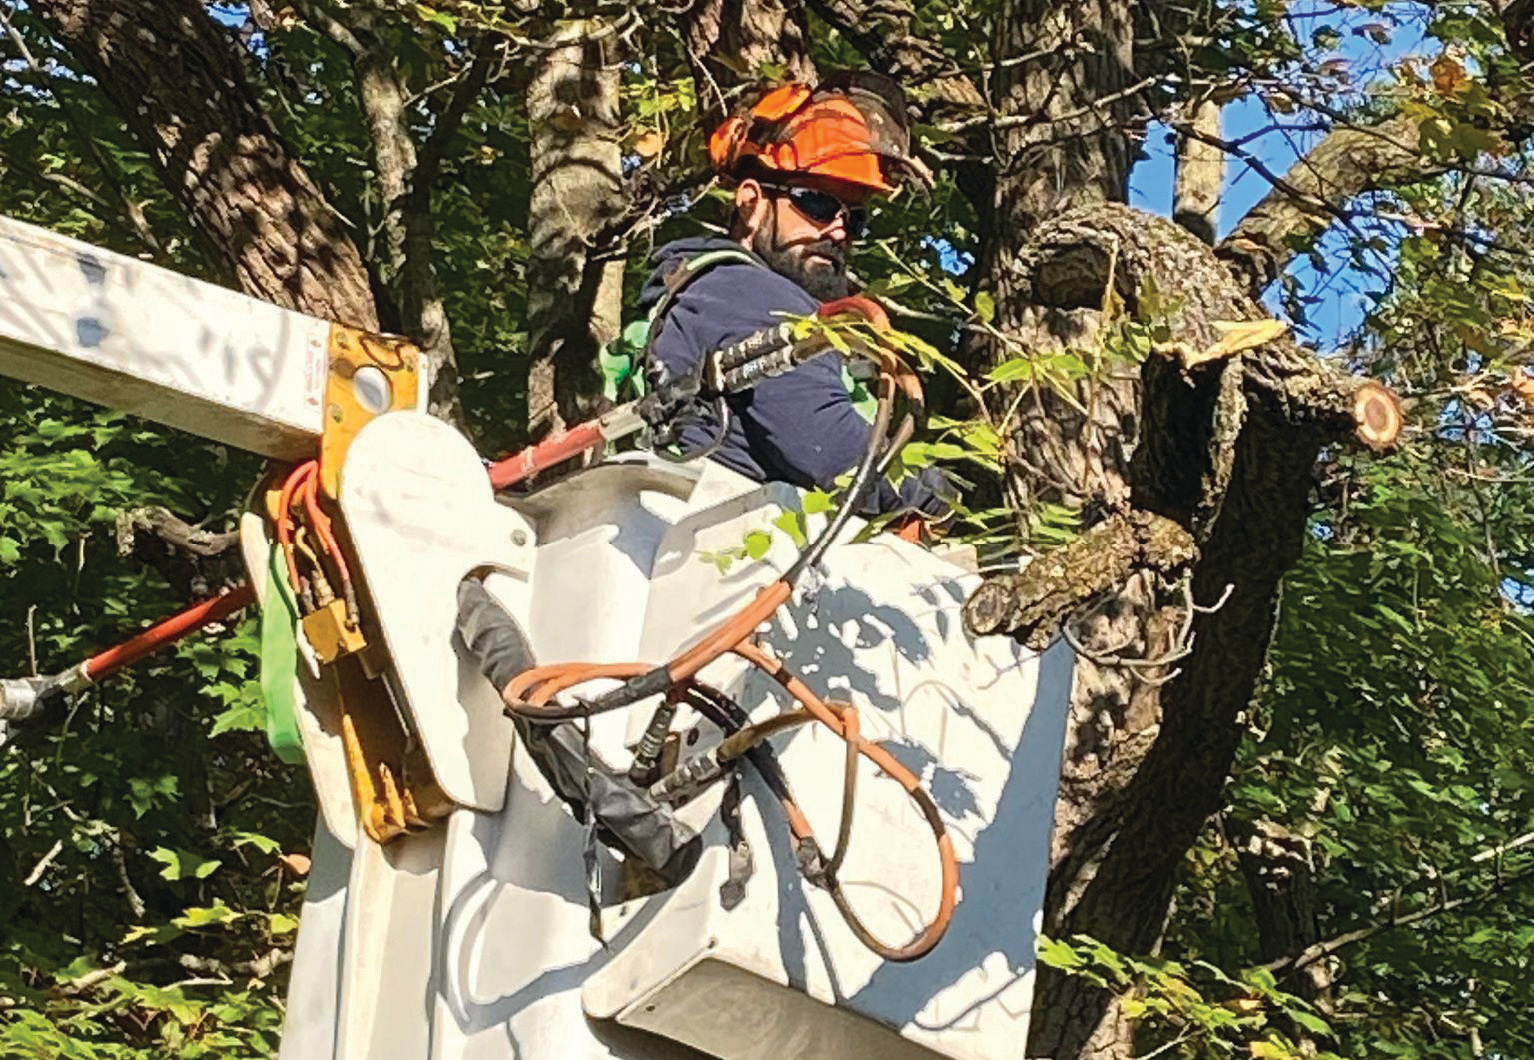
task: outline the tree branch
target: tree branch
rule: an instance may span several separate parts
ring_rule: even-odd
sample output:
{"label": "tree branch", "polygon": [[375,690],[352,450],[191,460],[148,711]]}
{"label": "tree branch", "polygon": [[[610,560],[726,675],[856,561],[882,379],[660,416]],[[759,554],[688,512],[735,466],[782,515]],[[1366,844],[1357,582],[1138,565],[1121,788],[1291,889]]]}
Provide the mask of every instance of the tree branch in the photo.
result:
{"label": "tree branch", "polygon": [[1416,148],[1416,132],[1410,120],[1397,116],[1373,126],[1337,126],[1279,179],[1243,149],[1229,142],[1193,133],[1242,158],[1273,183],[1273,190],[1248,212],[1220,244],[1217,252],[1254,291],[1260,291],[1279,276],[1299,248],[1309,244],[1337,219],[1343,218],[1342,205],[1364,192],[1396,184],[1431,179],[1443,173],[1446,167],[1423,158]]}
{"label": "tree branch", "polygon": [[474,59],[457,75],[453,94],[436,119],[418,154],[412,185],[412,200],[429,199],[431,185],[436,179],[448,145],[461,126],[468,109],[483,90],[502,46],[487,37],[481,39],[474,48]]}
{"label": "tree branch", "polygon": [[1172,219],[1207,244],[1214,244],[1224,172],[1224,155],[1208,140],[1220,136],[1222,106],[1213,98],[1205,98],[1192,103],[1190,123],[1203,135],[1199,137],[1178,136]]}
{"label": "tree branch", "polygon": [[[75,139],[97,170],[116,199],[139,239],[156,258],[163,258],[163,247],[150,226],[141,204],[134,201],[123,188],[117,168],[108,161],[94,137],[88,134],[73,107],[61,94],[51,93]],[[0,7],[0,22],[26,64],[51,89],[52,80],[10,20],[4,7]],[[98,205],[107,206],[107,202],[95,193],[64,175],[39,172],[39,175],[85,195]]]}
{"label": "tree branch", "polygon": [[866,57],[873,68],[905,85],[928,84],[934,101],[947,106],[968,109],[985,106],[985,98],[967,75],[954,63],[943,46],[915,34],[916,10],[910,0],[886,0],[876,5],[860,3],[855,0],[810,0],[809,6],[825,21],[837,29]]}
{"label": "tree branch", "polygon": [[1065,546],[1042,555],[1018,573],[987,578],[964,606],[964,621],[972,634],[978,636],[998,632],[1007,632],[1036,650],[1043,650],[1066,617],[1100,594],[1124,583],[1136,571],[1148,568],[1165,574],[1187,567],[1197,557],[1197,549],[1188,533],[1175,522],[1146,512],[1112,516]]}
{"label": "tree branch", "polygon": [[1355,929],[1311,945],[1297,955],[1269,962],[1259,967],[1277,974],[1300,970],[1311,964],[1334,955],[1343,949],[1401,927],[1405,927],[1441,914],[1489,900],[1514,885],[1534,877],[1534,867],[1524,872],[1498,881],[1481,891],[1451,899],[1445,898],[1402,916],[1392,916],[1385,920]]}

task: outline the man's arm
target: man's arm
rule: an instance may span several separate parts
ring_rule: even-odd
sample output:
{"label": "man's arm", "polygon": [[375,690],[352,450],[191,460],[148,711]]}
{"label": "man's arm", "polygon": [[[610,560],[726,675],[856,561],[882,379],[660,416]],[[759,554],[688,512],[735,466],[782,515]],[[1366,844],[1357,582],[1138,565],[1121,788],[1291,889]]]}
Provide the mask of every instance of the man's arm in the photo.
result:
{"label": "man's arm", "polygon": [[[804,487],[833,488],[837,477],[855,467],[869,445],[873,426],[860,414],[843,384],[841,360],[833,353],[805,363],[787,374],[763,382],[734,403],[734,412],[741,420],[754,455],[771,476]],[[945,514],[951,505],[942,497],[954,493],[944,477],[934,469],[905,478],[898,490],[882,479],[862,507],[867,514],[914,510],[935,516]]]}
{"label": "man's arm", "polygon": [[[838,476],[854,467],[866,449],[872,429],[853,404],[841,377],[842,361],[829,353],[731,398],[731,411],[738,421],[724,449],[739,443],[746,451],[738,454],[721,450],[716,457],[739,470],[760,468],[760,476],[804,487],[832,488]],[[676,301],[661,321],[651,352],[676,374],[695,371],[705,352],[722,347],[782,321],[784,314],[810,315],[819,304],[792,283],[762,268],[723,264],[696,280]],[[930,515],[945,514],[954,491],[941,474],[932,469],[904,480],[899,491],[883,481],[862,508],[872,514],[914,509]]]}

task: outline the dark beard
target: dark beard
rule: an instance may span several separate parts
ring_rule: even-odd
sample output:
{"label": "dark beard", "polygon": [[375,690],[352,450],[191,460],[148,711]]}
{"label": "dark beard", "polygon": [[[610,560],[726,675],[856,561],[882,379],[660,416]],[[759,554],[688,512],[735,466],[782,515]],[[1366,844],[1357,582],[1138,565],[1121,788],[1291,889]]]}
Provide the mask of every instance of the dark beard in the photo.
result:
{"label": "dark beard", "polygon": [[[753,241],[752,250],[776,272],[794,282],[818,300],[823,302],[845,297],[851,292],[845,269],[844,248],[828,240],[822,240],[791,246],[778,246],[772,234],[766,231],[759,231]],[[832,264],[829,268],[822,262],[811,268],[807,263],[811,254],[823,254]]]}

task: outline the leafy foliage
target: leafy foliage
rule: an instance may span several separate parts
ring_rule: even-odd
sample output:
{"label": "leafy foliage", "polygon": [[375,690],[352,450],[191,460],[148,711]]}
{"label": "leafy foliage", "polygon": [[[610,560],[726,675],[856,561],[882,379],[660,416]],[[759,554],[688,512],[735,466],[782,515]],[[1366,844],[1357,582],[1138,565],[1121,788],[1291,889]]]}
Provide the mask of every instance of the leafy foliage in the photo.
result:
{"label": "leafy foliage", "polygon": [[[1516,136],[1521,72],[1493,5],[1480,3],[1295,5],[1265,0],[1243,5],[1135,5],[1153,117],[1171,111],[1199,84],[1254,102],[1286,137],[1317,123],[1402,113],[1442,177],[1335,205],[1345,221],[1284,282],[1291,319],[1301,329],[1340,275],[1369,287],[1365,318],[1338,357],[1397,386],[1412,402],[1410,445],[1385,461],[1328,454],[1306,551],[1288,582],[1268,673],[1223,811],[1190,855],[1160,959],[1127,957],[1085,938],[1045,943],[1042,961],[1128,996],[1146,1051],[1175,1056],[1517,1057],[1534,1051],[1529,959],[1534,676],[1534,478],[1527,453],[1534,399],[1527,156]],[[0,758],[0,1055],[64,1057],[256,1057],[274,1053],[313,808],[302,776],[266,751],[249,621],[157,658],[79,698],[62,728],[17,733]],[[9,671],[54,672],[182,604],[163,578],[116,555],[117,516],[151,503],[223,530],[259,469],[249,457],[65,399],[14,386],[0,388],[0,650]],[[895,307],[904,351],[923,367],[936,416],[899,471],[942,463],[967,483],[959,531],[988,546],[1044,548],[1071,537],[1084,516],[1060,505],[1009,511],[998,485],[1016,401],[1134,366],[1168,338],[1175,310],[1144,289],[1134,320],[1109,303],[1101,349],[1012,349],[977,262],[980,224],[959,181],[971,165],[962,138],[936,107],[916,135],[940,174],[934,191],[881,205],[856,268],[868,291]],[[496,68],[445,144],[432,193],[435,264],[453,331],[470,430],[488,455],[524,439],[530,135],[523,99],[528,38],[555,16],[510,17],[507,6],[446,1],[392,5],[372,19],[411,95],[409,121],[423,143],[437,125],[474,48],[498,47]],[[0,129],[0,212],[213,280],[221,271],[115,113],[22,4],[3,5],[11,27]],[[364,248],[387,326],[402,317],[378,234],[385,214],[350,57],[304,10],[346,11],[348,4],[217,6],[272,120]],[[700,89],[671,19],[639,5],[624,64],[622,140],[636,216],[628,233],[625,293],[634,304],[652,246],[720,221],[720,193],[704,188]],[[1288,870],[1310,893],[1303,945],[1337,944],[1300,968],[1260,907],[1273,877],[1247,871],[1264,827],[1296,838]],[[916,29],[962,72],[987,77],[1002,4],[945,1],[916,5]],[[721,565],[763,557],[777,532],[799,541],[828,501],[814,492],[799,511],[704,560]],[[1420,58],[1375,48],[1380,78],[1350,72],[1352,41],[1382,45],[1415,26],[1427,33]],[[813,21],[815,58],[829,65],[863,65],[851,42]],[[1005,352],[981,372],[950,352],[977,336]],[[912,87],[923,104],[941,99],[935,77]]]}

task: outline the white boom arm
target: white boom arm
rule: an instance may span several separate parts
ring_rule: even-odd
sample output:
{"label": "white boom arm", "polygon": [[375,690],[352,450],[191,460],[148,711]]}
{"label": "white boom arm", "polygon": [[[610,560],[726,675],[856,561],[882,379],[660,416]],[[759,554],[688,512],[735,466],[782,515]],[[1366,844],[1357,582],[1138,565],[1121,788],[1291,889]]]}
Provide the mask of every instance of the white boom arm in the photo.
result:
{"label": "white boom arm", "polygon": [[322,428],[322,404],[327,374],[329,323],[0,216],[0,375],[37,384],[262,455],[299,460],[314,455]]}

